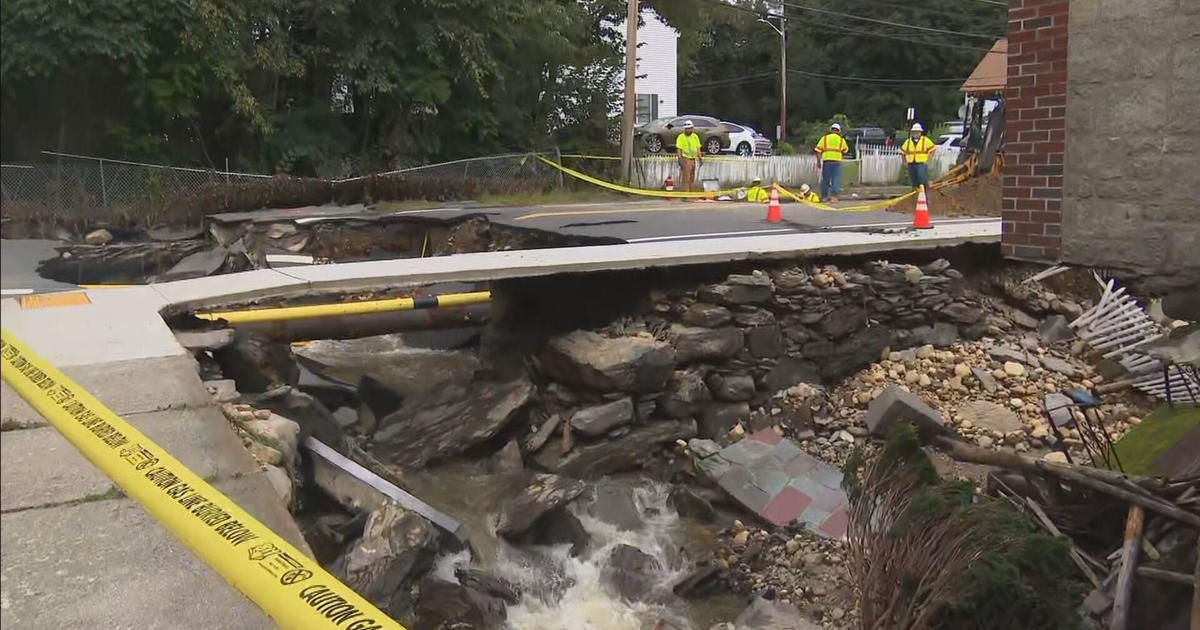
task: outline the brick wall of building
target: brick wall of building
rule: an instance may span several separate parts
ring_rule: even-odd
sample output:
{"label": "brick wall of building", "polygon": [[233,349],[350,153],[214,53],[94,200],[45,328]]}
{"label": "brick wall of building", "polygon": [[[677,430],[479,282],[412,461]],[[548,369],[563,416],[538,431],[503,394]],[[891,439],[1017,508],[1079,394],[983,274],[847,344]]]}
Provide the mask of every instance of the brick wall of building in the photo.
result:
{"label": "brick wall of building", "polygon": [[1004,150],[1002,217],[1002,251],[1007,256],[1024,260],[1055,261],[1060,259],[1063,198],[1063,171],[1066,149],[1065,129],[1067,92],[1068,22],[1070,0],[1009,0],[1008,67],[1006,94],[1006,138]]}

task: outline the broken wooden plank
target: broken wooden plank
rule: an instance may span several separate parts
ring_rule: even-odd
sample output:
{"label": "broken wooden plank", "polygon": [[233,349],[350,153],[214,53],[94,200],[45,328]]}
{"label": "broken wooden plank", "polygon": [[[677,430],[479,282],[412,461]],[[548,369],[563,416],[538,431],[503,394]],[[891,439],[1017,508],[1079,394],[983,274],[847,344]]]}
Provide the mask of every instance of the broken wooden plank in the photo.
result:
{"label": "broken wooden plank", "polygon": [[1197,580],[1194,576],[1182,573],[1146,566],[1138,566],[1135,572],[1140,576],[1162,581],[1173,582],[1192,586],[1196,584]]}
{"label": "broken wooden plank", "polygon": [[1144,523],[1145,511],[1141,506],[1136,504],[1129,507],[1125,531],[1120,570],[1118,576],[1110,625],[1110,630],[1126,630],[1132,596],[1134,577],[1137,566],[1138,556]]}
{"label": "broken wooden plank", "polygon": [[1085,561],[1079,551],[1075,546],[1072,539],[1063,535],[1057,527],[1044,511],[1033,499],[1026,497],[1026,501],[1029,506],[1049,532],[1056,538],[1066,538],[1070,545],[1070,553],[1072,560],[1093,585],[1095,587],[1099,587],[1101,583],[1099,578],[1089,565]]}

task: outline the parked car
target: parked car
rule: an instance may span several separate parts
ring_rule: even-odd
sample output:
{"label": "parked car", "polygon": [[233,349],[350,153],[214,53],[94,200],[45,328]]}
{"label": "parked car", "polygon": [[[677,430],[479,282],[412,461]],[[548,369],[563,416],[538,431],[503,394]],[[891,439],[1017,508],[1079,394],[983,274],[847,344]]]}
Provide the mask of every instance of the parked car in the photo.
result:
{"label": "parked car", "polygon": [[857,146],[861,143],[869,144],[884,145],[888,137],[888,133],[881,127],[873,125],[866,125],[858,127],[850,128],[842,134],[851,149],[847,156],[850,160],[857,158]]}
{"label": "parked car", "polygon": [[957,156],[961,151],[965,143],[965,139],[958,134],[950,133],[946,133],[935,139],[935,145],[938,151]]}
{"label": "parked car", "polygon": [[939,124],[935,129],[944,129],[944,134],[961,136],[963,134],[965,126],[965,122],[961,120],[952,120],[950,121],[945,121]]}
{"label": "parked car", "polygon": [[640,138],[649,153],[675,152],[676,137],[683,131],[683,124],[689,120],[695,125],[695,133],[700,135],[704,154],[717,154],[730,147],[730,132],[717,118],[698,115],[685,115],[655,120],[635,130],[635,135]]}
{"label": "parked car", "polygon": [[773,149],[771,140],[756,130],[748,126],[726,121],[721,122],[729,131],[730,142],[727,151],[743,157],[749,157],[754,155],[769,156],[773,154]]}

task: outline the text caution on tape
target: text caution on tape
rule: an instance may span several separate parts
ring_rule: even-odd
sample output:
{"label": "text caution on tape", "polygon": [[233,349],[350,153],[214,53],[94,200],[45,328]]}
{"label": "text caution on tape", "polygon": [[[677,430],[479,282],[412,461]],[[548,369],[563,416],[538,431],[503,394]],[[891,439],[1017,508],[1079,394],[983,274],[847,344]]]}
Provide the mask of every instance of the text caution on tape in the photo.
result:
{"label": "text caution on tape", "polygon": [[287,629],[404,630],[385,615],[189,469],[12,336],[8,330],[0,331],[3,380],[66,437],[80,452],[226,580],[262,608],[280,626]]}

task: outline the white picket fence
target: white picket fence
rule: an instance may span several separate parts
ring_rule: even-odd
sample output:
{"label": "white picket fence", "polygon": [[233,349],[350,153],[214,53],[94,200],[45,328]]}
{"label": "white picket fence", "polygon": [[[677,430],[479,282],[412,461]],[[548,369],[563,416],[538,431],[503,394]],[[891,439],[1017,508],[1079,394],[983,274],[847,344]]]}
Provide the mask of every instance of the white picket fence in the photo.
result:
{"label": "white picket fence", "polygon": [[[767,183],[777,182],[786,187],[798,187],[806,182],[815,188],[819,180],[819,167],[816,155],[793,155],[791,156],[749,157],[724,156],[705,158],[697,173],[697,181],[717,179],[721,188],[747,185],[757,176]],[[635,185],[647,188],[661,188],[669,175],[678,181],[679,169],[675,156],[656,156],[639,159],[639,166],[634,175]]]}
{"label": "white picket fence", "polygon": [[[897,184],[905,181],[906,168],[898,146],[886,147],[880,145],[859,145],[858,149],[860,184]],[[940,177],[948,170],[954,166],[957,159],[957,153],[943,150],[934,153],[929,162],[929,180],[934,180]]]}

